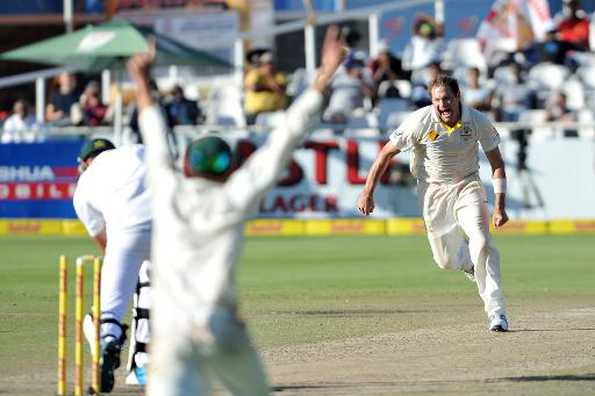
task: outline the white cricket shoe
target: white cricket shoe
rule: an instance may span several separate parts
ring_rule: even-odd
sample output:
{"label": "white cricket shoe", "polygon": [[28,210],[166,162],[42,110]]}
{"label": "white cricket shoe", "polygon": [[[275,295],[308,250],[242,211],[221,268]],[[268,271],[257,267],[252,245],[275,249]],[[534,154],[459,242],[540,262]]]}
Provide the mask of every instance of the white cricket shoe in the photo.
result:
{"label": "white cricket shoe", "polygon": [[489,317],[489,330],[491,331],[500,332],[504,332],[508,331],[508,327],[509,327],[507,318],[505,314],[500,314],[496,315],[493,315]]}
{"label": "white cricket shoe", "polygon": [[146,373],[145,367],[135,367],[132,371],[131,370],[126,378],[125,384],[129,385],[136,385],[145,386],[147,382]]}

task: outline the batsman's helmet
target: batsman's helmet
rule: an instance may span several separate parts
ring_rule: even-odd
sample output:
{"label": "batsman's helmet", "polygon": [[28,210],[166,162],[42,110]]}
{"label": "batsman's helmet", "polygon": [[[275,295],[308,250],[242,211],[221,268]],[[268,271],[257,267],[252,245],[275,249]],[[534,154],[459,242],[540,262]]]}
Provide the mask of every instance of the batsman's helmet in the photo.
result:
{"label": "batsman's helmet", "polygon": [[101,152],[109,150],[116,148],[115,147],[112,142],[106,139],[100,138],[96,138],[98,139],[93,139],[86,142],[81,149],[78,159],[80,163],[90,158],[93,158],[100,154]]}
{"label": "batsman's helmet", "polygon": [[187,148],[185,153],[183,162],[185,175],[189,177],[202,176],[221,176],[228,172],[232,166],[232,152],[230,146],[221,138],[214,136],[206,136],[198,139],[190,143]]}

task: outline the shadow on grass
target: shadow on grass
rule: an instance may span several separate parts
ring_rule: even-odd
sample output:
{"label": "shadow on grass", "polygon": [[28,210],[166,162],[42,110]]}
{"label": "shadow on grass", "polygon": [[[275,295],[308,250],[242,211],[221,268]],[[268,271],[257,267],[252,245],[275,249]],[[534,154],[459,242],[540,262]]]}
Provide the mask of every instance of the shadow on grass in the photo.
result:
{"label": "shadow on grass", "polygon": [[390,387],[403,384],[399,382],[393,382],[389,381],[385,382],[380,381],[378,382],[371,382],[349,383],[338,383],[316,384],[303,384],[281,385],[273,386],[272,391],[276,392],[280,392],[294,390],[302,390],[331,389],[355,389],[364,386],[386,387],[386,386]]}
{"label": "shadow on grass", "polygon": [[273,386],[272,389],[273,392],[280,392],[292,390],[299,390],[320,389],[325,389],[345,387],[344,385],[335,385],[337,384],[331,385],[301,385],[297,384],[299,385],[285,385]]}
{"label": "shadow on grass", "polygon": [[531,382],[546,382],[551,381],[572,382],[595,381],[595,374],[579,374],[575,375],[540,375],[530,376],[508,377],[488,379],[478,379],[436,380],[410,381],[380,381],[345,383],[305,384],[297,384],[277,385],[272,387],[272,391],[278,393],[286,391],[313,390],[352,389],[352,390],[373,387],[377,388],[416,387],[422,387],[449,386],[466,383],[467,384],[490,384],[512,382],[516,383]]}
{"label": "shadow on grass", "polygon": [[509,330],[510,333],[525,332],[559,332],[578,331],[595,331],[595,328],[563,328],[553,329],[549,328],[551,329],[517,329]]}
{"label": "shadow on grass", "polygon": [[508,377],[494,379],[487,382],[537,382],[560,381],[578,382],[585,381],[595,381],[595,374],[578,374],[576,375],[540,375],[530,376]]}
{"label": "shadow on grass", "polygon": [[351,310],[347,309],[341,310],[316,310],[294,311],[276,311],[277,314],[295,315],[314,316],[338,316],[342,317],[347,316],[363,316],[386,315],[406,314],[415,313],[422,313],[433,312],[430,310],[408,310],[388,309],[384,310],[372,309],[355,309]]}

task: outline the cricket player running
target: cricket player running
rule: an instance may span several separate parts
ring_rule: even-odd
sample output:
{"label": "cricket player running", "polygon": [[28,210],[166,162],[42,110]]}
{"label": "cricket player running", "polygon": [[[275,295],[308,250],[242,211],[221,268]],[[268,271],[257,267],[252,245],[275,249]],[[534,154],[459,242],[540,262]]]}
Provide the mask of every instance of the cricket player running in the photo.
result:
{"label": "cricket player running", "polygon": [[[102,352],[101,363],[101,390],[105,393],[110,393],[114,385],[114,370],[120,366],[120,353],[126,337],[127,326],[121,323],[137,286],[140,268],[144,261],[149,259],[152,223],[151,202],[150,193],[145,187],[144,147],[140,145],[133,145],[117,148],[107,139],[94,139],[84,145],[79,156],[79,167],[80,175],[74,195],[73,202],[75,210],[90,236],[94,238],[104,256],[101,274],[101,330],[100,343]],[[90,315],[84,317],[84,333],[91,344],[95,332]],[[138,328],[133,337],[146,339],[148,327]],[[138,377],[141,368],[138,364],[132,367]]]}
{"label": "cricket player running", "polygon": [[505,208],[506,179],[504,164],[498,146],[500,139],[496,129],[483,114],[462,104],[458,82],[449,76],[441,75],[430,84],[432,104],[414,112],[390,135],[390,139],[378,155],[371,167],[363,190],[358,199],[357,207],[362,214],[369,215],[374,209],[373,193],[379,179],[393,157],[402,151],[411,150],[411,172],[417,179],[418,201],[421,208],[433,257],[438,266],[443,269],[462,270],[475,280],[488,317],[489,329],[493,331],[508,331],[505,302],[500,284],[500,258],[489,230],[489,217],[486,194],[479,178],[478,141],[486,155],[492,170],[492,179],[495,195],[495,204],[492,221],[496,229],[502,226],[509,220]]}
{"label": "cricket player running", "polygon": [[233,162],[231,149],[225,141],[215,136],[203,137],[190,144],[183,159],[184,174],[178,171],[167,149],[166,125],[162,114],[151,97],[148,82],[154,52],[134,56],[128,63],[129,72],[137,87],[141,131],[147,147],[148,179],[153,192],[154,235],[153,244],[153,296],[151,360],[147,391],[150,396],[208,395],[211,391],[211,376],[217,377],[233,395],[268,395],[270,391],[264,368],[250,340],[244,324],[238,315],[238,299],[235,281],[235,270],[243,244],[243,226],[245,219],[256,211],[258,203],[273,186],[287,166],[294,148],[301,143],[322,105],[324,90],[346,54],[337,27],[330,27],[325,38],[321,66],[311,87],[286,112],[284,124],[273,131],[262,148],[258,150],[240,167],[232,173]]}

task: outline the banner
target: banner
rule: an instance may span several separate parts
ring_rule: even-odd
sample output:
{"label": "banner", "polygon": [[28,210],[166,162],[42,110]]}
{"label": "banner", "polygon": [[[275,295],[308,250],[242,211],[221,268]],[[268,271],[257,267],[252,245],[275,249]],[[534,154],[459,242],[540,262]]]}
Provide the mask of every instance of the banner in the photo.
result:
{"label": "banner", "polygon": [[[276,188],[268,194],[260,206],[259,217],[270,218],[310,218],[351,217],[359,216],[356,210],[356,202],[366,180],[367,171],[386,140],[374,138],[350,138],[331,135],[326,139],[323,132],[314,135],[297,150]],[[375,216],[380,217],[403,216],[419,216],[415,191],[415,182],[409,171],[409,154],[404,154],[394,159],[380,181],[375,193],[376,203]],[[240,139],[236,141],[236,149],[241,163],[264,142],[264,138],[259,136],[248,139]]]}
{"label": "banner", "polygon": [[72,202],[75,185],[78,176],[76,159],[80,150],[82,140],[24,144],[0,144],[0,217],[7,218],[76,218]]}
{"label": "banner", "polygon": [[[304,145],[304,149],[297,152],[289,174],[283,181],[282,188],[278,188],[268,195],[261,208],[260,215],[268,217],[289,216],[353,217],[358,215],[356,208],[357,199],[364,185],[368,169],[385,142],[372,139],[333,138],[328,140],[317,140],[307,141]],[[380,217],[399,216],[414,216],[419,214],[416,201],[414,180],[409,173],[408,155],[404,154],[401,158],[394,159],[376,189],[376,205],[375,214]]]}
{"label": "banner", "polygon": [[146,11],[153,11],[157,9],[186,8],[194,9],[203,8],[211,8],[215,7],[219,9],[226,9],[228,0],[105,0],[109,10],[113,10],[118,12],[135,10]]}
{"label": "banner", "polygon": [[[304,11],[304,0],[275,0],[274,4],[275,10],[280,11]],[[337,3],[342,0],[312,0],[312,7],[317,11],[324,11],[331,12],[337,9]]]}
{"label": "banner", "polygon": [[[343,136],[320,130],[313,133],[293,154],[277,185],[260,204],[256,217],[278,219],[312,219],[361,218],[356,209],[357,199],[363,188],[368,170],[386,141],[384,137],[355,137]],[[527,169],[516,169],[519,162],[519,148],[516,141],[504,137],[500,147],[507,169],[508,188],[507,197],[507,212],[512,220],[595,219],[595,142],[580,138],[540,139],[540,132],[532,134],[527,150]],[[0,144],[0,218],[19,219],[54,218],[63,219],[76,218],[71,202],[77,177],[76,159],[81,145],[80,140],[31,144]],[[394,158],[375,190],[375,210],[371,219],[386,219],[396,217],[418,218],[421,214],[417,203],[416,182],[409,171],[409,153],[402,153]],[[225,135],[235,148],[240,164],[264,143],[267,134],[253,134],[244,131]],[[490,204],[494,197],[489,163],[480,149],[480,173]],[[343,230],[354,232],[363,226],[358,223],[333,224],[320,222],[316,232],[331,227],[336,232]],[[286,233],[297,232],[298,226],[288,228],[280,223],[258,223],[253,232],[271,232],[281,227]],[[419,223],[386,226],[389,231],[419,229]]]}

